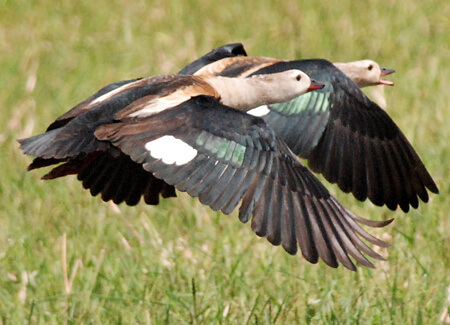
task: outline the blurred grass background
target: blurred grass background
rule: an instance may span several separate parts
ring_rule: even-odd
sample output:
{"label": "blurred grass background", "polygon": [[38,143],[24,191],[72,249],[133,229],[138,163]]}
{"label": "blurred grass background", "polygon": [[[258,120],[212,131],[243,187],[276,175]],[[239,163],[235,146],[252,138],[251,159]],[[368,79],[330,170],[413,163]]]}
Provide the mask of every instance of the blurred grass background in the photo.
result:
{"label": "blurred grass background", "polygon": [[[0,3],[0,324],[208,324],[212,323],[263,324],[431,324],[450,323],[450,220],[449,216],[450,132],[450,2],[443,0],[422,2],[410,0],[370,1],[290,0],[230,1],[226,2],[186,0],[124,1],[83,1],[15,0]],[[41,171],[24,172],[31,159],[19,153],[17,139],[42,132],[51,121],[104,85],[117,80],[176,72],[187,63],[217,46],[236,41],[243,42],[249,54],[289,59],[318,57],[340,62],[369,58],[397,71],[390,79],[396,83],[395,87],[386,89],[387,110],[415,147],[440,188],[441,194],[407,214],[356,202],[352,196],[342,194],[333,186],[327,186],[346,207],[363,217],[374,219],[397,218],[390,227],[370,231],[393,244],[392,248],[382,251],[388,262],[376,262],[376,270],[360,269],[356,272],[309,264],[299,256],[293,257],[254,235],[248,225],[241,225],[236,215],[226,216],[212,211],[182,193],[178,199],[166,200],[157,207],[141,205],[133,208],[103,203],[99,198],[92,198],[73,177],[47,182],[40,181]]]}

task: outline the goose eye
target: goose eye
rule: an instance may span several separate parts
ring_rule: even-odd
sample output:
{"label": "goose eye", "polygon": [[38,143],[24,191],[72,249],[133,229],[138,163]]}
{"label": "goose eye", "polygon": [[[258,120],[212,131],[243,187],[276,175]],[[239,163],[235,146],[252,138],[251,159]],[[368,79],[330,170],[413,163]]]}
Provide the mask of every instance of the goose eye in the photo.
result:
{"label": "goose eye", "polygon": [[301,79],[301,75],[297,75],[296,78],[297,81],[300,81]]}
{"label": "goose eye", "polygon": [[370,71],[373,69],[373,65],[369,65],[368,68],[369,72]]}

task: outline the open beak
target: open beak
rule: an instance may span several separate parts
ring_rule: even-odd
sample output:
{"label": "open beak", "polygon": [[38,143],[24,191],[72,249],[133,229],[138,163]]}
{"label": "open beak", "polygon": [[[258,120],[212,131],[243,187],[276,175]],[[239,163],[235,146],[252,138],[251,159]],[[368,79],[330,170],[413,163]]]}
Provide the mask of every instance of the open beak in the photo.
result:
{"label": "open beak", "polygon": [[307,92],[315,90],[324,88],[325,86],[326,85],[322,82],[316,81],[318,80],[311,79],[311,83],[309,89],[308,87]]}
{"label": "open beak", "polygon": [[[389,75],[395,72],[395,70],[394,69],[390,69],[382,67],[381,68],[381,73],[380,75],[381,77]],[[386,80],[381,80],[380,78],[379,84],[391,86],[395,85],[394,84],[393,82]]]}

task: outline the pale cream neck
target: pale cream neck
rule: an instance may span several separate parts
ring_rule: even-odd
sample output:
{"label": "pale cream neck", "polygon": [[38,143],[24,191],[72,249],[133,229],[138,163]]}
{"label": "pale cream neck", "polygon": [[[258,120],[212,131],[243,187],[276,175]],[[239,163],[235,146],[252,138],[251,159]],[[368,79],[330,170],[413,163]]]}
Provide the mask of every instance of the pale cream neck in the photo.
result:
{"label": "pale cream neck", "polygon": [[[300,71],[296,72],[292,70],[284,72],[266,75],[261,75],[249,78],[233,78],[209,76],[201,76],[212,86],[213,86],[220,95],[222,103],[240,110],[246,111],[262,105],[284,102],[288,101],[306,92],[309,87],[311,82],[308,76]],[[294,73],[301,73],[302,79],[300,81],[295,80]]]}
{"label": "pale cream neck", "polygon": [[353,62],[348,62],[350,63],[332,63],[340,70],[356,84],[360,87],[364,87],[365,85],[358,74],[360,70],[361,69],[356,69],[353,64]]}

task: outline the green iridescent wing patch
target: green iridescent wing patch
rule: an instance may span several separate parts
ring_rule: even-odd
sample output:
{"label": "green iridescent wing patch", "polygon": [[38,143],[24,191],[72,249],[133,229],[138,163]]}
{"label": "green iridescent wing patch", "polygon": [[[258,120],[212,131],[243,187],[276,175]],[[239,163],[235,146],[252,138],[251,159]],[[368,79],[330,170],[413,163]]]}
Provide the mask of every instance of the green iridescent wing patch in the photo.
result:
{"label": "green iridescent wing patch", "polygon": [[279,103],[270,105],[270,109],[280,114],[285,115],[314,114],[319,114],[324,112],[329,109],[330,105],[330,98],[331,94],[328,92],[324,92],[314,91],[302,95],[295,98],[287,102],[283,103]]}
{"label": "green iridescent wing patch", "polygon": [[246,151],[246,147],[234,141],[230,140],[217,136],[211,134],[203,130],[197,138],[196,145],[202,147],[206,150],[208,154],[215,156],[222,161],[227,163],[235,167],[241,167],[244,160],[245,153]]}

